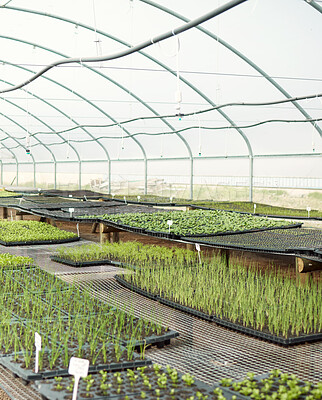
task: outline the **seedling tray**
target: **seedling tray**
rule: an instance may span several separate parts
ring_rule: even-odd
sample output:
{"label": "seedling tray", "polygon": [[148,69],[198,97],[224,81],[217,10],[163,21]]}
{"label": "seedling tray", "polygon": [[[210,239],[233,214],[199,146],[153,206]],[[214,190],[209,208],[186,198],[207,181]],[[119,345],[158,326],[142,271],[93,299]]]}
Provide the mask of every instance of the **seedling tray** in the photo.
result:
{"label": "seedling tray", "polygon": [[[319,395],[313,394],[312,390],[316,389],[318,387],[312,383],[300,381],[295,375],[284,374],[277,370],[268,373],[250,377],[248,376],[244,379],[233,381],[225,386],[219,385],[218,387],[227,393],[250,400],[257,396],[259,399],[264,393],[265,398],[271,398],[272,395],[278,393],[277,400],[282,398],[289,399],[294,398],[304,400],[308,397],[316,398],[317,399],[322,397]],[[240,389],[245,388],[250,391],[249,395],[244,394],[242,395],[238,390],[234,390],[234,386],[238,386],[240,383]],[[271,381],[271,385],[265,387],[265,382]],[[296,394],[292,390],[293,385],[297,387]],[[253,388],[256,392],[255,396],[251,393]],[[281,387],[283,387],[284,391],[280,391]],[[254,374],[246,374],[250,376]]]}
{"label": "seedling tray", "polygon": [[123,286],[128,289],[144,296],[152,300],[158,300],[158,296],[152,293],[146,291],[124,280],[121,276],[117,275],[114,276],[114,277],[116,281],[120,283]]}
{"label": "seedling tray", "polygon": [[[26,381],[32,381],[49,378],[69,376],[68,369],[66,368],[59,368],[51,370],[44,370],[37,373],[34,372],[34,365],[31,365],[31,368],[24,368],[17,362],[13,360],[13,353],[1,356],[0,357],[0,364],[10,370],[14,376],[18,377]],[[102,370],[110,371],[112,372],[119,371],[141,367],[148,366],[152,364],[151,360],[147,359],[143,360],[140,359],[138,354],[134,353],[133,356],[134,359],[130,361],[124,361],[100,364],[92,365],[90,363],[89,369],[89,373],[96,373]],[[126,351],[124,348],[124,352]]]}
{"label": "seedling tray", "polygon": [[[160,336],[154,335],[149,337],[145,337],[143,340],[139,340],[133,343],[134,348],[138,351],[140,351],[141,346],[156,346],[159,348],[161,348],[165,346],[170,344],[170,340],[179,336],[179,333],[175,331],[169,330],[169,331]],[[131,341],[121,341],[121,345],[125,346]]]}
{"label": "seedling tray", "polygon": [[302,335],[295,337],[284,338],[273,334],[260,331],[237,324],[217,317],[213,315],[209,315],[179,304],[170,300],[160,297],[162,296],[154,295],[127,282],[120,276],[116,275],[115,278],[120,284],[131,290],[135,291],[140,294],[151,299],[194,316],[201,318],[210,322],[214,322],[219,325],[232,330],[280,345],[284,346],[288,346],[306,343],[308,342],[322,341],[322,333],[319,333],[307,335]]}
{"label": "seedling tray", "polygon": [[59,244],[72,242],[81,240],[80,239],[80,237],[79,237],[75,236],[77,237],[66,239],[57,240],[31,241],[9,242],[5,242],[1,240],[0,239],[0,244],[8,247],[11,246],[15,246],[32,245],[36,245],[55,244]]}
{"label": "seedling tray", "polygon": [[231,210],[219,208],[200,206],[191,204],[187,206],[191,207],[195,209],[212,210],[222,210],[228,212],[233,212],[241,214],[247,214],[255,216],[265,217],[274,218],[288,219],[297,220],[322,220],[322,218],[320,217],[310,217],[306,216],[290,215],[272,214],[264,213],[266,214],[260,213],[255,213],[244,211]]}
{"label": "seedling tray", "polygon": [[[285,229],[300,228],[304,224],[300,223],[296,223],[298,224],[294,224],[276,227],[269,227],[257,228],[239,231],[228,231],[215,233],[205,234],[188,235],[188,237],[194,238],[203,237],[224,236],[225,236],[250,233],[268,231],[268,230]],[[185,236],[180,236],[181,239],[185,240]]]}
{"label": "seedling tray", "polygon": [[50,259],[53,261],[68,265],[70,266],[80,268],[78,267],[96,266],[104,264],[110,264],[112,263],[111,260],[105,259],[100,260],[90,261],[77,262],[69,260],[56,256],[50,256]]}
{"label": "seedling tray", "polygon": [[90,261],[76,262],[69,260],[56,256],[50,256],[51,260],[77,268],[84,267],[96,266],[104,264],[116,266],[122,268],[128,268],[136,270],[138,268],[137,267],[124,263],[121,262],[108,259],[96,260]]}
{"label": "seedling tray", "polygon": [[[209,400],[218,400],[217,395],[213,393],[214,387],[206,384],[196,379],[193,380],[190,385],[186,384],[182,378],[183,374],[177,372],[177,380],[174,385],[170,376],[165,369],[160,369],[157,376],[152,367],[144,370],[143,377],[140,371],[134,371],[135,379],[131,381],[127,371],[121,372],[119,376],[122,380],[118,394],[117,392],[118,387],[116,379],[112,374],[107,374],[105,380],[106,384],[111,384],[111,387],[104,394],[100,386],[102,382],[102,377],[97,374],[90,376],[94,381],[89,391],[86,391],[87,384],[85,380],[80,380],[78,390],[78,398],[104,399],[106,400],[111,399],[115,400],[128,398],[132,400],[142,399],[141,392],[145,393],[145,399],[149,400],[162,399],[175,399],[177,400],[182,399],[195,398],[196,393],[200,392],[203,396]],[[66,390],[71,382],[71,377],[67,378],[63,378],[59,383],[63,389],[59,391],[56,388],[58,383],[53,380],[40,381],[33,385],[45,399],[52,400],[67,400],[71,399],[71,392]],[[161,375],[167,378],[163,387],[159,387],[160,380],[159,379]],[[226,399],[231,399],[232,395],[228,391],[222,390],[223,394]],[[143,385],[146,378],[151,386]],[[237,400],[246,399],[242,396],[237,396]],[[159,390],[159,395],[156,394],[156,390]],[[91,397],[87,396],[89,393]]]}

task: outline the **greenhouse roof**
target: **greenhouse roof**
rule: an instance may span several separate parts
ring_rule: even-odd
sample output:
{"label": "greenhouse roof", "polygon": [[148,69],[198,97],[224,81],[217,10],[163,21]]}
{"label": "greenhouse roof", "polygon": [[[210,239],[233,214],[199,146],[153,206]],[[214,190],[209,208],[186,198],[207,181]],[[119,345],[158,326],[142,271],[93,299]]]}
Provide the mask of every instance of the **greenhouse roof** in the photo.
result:
{"label": "greenhouse roof", "polygon": [[[266,159],[289,157],[292,161],[285,166],[285,175],[296,176],[295,169],[317,177],[321,176],[322,131],[321,114],[322,104],[321,47],[322,27],[321,20],[322,2],[310,0],[246,0],[241,1],[143,0],[80,0],[76,2],[45,0],[2,0],[0,4],[1,22],[0,90],[1,94],[0,131],[2,164],[33,166],[41,164],[60,169],[77,167],[81,176],[81,163],[90,171],[98,163],[106,163],[110,174],[112,163],[142,161],[137,168],[137,173],[147,175],[147,161],[151,176],[163,168],[173,168],[171,160],[182,160],[183,164],[176,164],[177,174],[194,174],[209,168],[208,160],[232,160],[231,169],[252,170],[254,158],[273,171],[280,169],[280,164]],[[211,13],[210,17],[188,29],[187,24]],[[55,65],[37,77],[38,73],[51,64]]]}

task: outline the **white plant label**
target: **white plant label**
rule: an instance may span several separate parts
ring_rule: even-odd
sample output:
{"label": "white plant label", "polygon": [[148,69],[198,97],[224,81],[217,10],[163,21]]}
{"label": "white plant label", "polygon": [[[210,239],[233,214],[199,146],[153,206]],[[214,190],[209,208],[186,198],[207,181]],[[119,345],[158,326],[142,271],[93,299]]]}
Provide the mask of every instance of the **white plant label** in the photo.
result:
{"label": "white plant label", "polygon": [[73,395],[72,400],[76,400],[77,396],[78,386],[80,378],[81,377],[85,378],[88,374],[89,364],[89,360],[79,358],[75,357],[71,357],[68,370],[69,374],[74,376],[75,382],[74,381]]}
{"label": "white plant label", "polygon": [[41,192],[41,188],[38,188],[38,192]]}
{"label": "white plant label", "polygon": [[142,197],[138,196],[137,197],[138,201],[140,201],[140,198]]}
{"label": "white plant label", "polygon": [[256,210],[257,205],[255,203],[254,205],[254,212],[255,214]]}
{"label": "white plant label", "polygon": [[312,208],[308,207],[306,208],[308,213],[308,218],[310,215],[310,213],[311,209]]}
{"label": "white plant label", "polygon": [[170,196],[170,202],[172,202],[173,198],[174,197]]}
{"label": "white plant label", "polygon": [[39,369],[39,353],[41,350],[41,337],[36,331],[35,334],[35,344],[36,350],[35,367],[35,373],[38,373]]}
{"label": "white plant label", "polygon": [[126,196],[124,196],[124,200],[125,204],[127,201],[126,200]]}
{"label": "white plant label", "polygon": [[115,197],[115,193],[112,193],[112,198],[114,198]]}
{"label": "white plant label", "polygon": [[69,208],[70,217],[72,217],[75,210],[74,208]]}
{"label": "white plant label", "polygon": [[198,256],[200,264],[202,264],[201,260],[201,256],[200,252],[201,248],[200,250],[200,245],[199,243],[195,243],[195,247],[198,253]]}
{"label": "white plant label", "polygon": [[76,226],[77,230],[77,234],[79,238],[80,237],[79,228],[79,224],[78,222]]}
{"label": "white plant label", "polygon": [[85,201],[87,201],[87,198],[85,194],[84,197]]}
{"label": "white plant label", "polygon": [[170,229],[173,223],[173,221],[172,220],[168,220],[167,223],[169,227],[169,232],[170,234]]}

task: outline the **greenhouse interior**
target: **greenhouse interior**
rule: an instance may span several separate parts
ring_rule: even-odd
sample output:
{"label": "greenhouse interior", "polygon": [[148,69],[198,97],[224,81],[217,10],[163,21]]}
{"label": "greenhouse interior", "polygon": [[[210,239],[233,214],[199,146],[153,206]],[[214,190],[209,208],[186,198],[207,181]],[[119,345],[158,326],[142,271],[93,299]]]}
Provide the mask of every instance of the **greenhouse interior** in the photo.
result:
{"label": "greenhouse interior", "polygon": [[49,0],[0,0],[0,283],[0,400],[74,400],[79,399],[142,400],[265,400],[322,399],[322,52],[322,0],[80,0],[76,1]]}

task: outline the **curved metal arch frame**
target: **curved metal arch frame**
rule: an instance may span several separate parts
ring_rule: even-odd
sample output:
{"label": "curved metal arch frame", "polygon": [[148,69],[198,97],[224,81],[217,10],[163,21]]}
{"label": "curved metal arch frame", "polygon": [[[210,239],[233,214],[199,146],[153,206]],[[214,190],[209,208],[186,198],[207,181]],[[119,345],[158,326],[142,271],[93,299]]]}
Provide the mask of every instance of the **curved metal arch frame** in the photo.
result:
{"label": "curved metal arch frame", "polygon": [[322,13],[322,7],[313,0],[304,0],[305,2],[306,3],[312,7],[314,8],[321,13]]}
{"label": "curved metal arch frame", "polygon": [[[82,23],[78,22],[62,17],[51,14],[41,12],[33,10],[25,9],[10,6],[5,8],[16,11],[20,11],[48,17],[60,20],[64,22],[70,23],[74,25],[80,26],[91,31],[94,31],[94,28]],[[248,149],[249,156],[250,160],[250,175],[252,175],[253,167],[253,157],[254,157],[250,142],[244,132],[236,126],[236,125],[221,109],[216,110],[240,133],[244,140]],[[190,165],[191,172],[190,187],[190,191],[191,199],[193,196],[193,158],[191,149],[189,145],[182,136],[181,139],[184,141],[189,153]],[[212,106],[216,105],[206,96],[194,86],[184,78],[180,77],[180,80],[190,87],[193,90],[197,93]],[[142,51],[138,52],[169,72],[173,75],[176,75],[176,73],[170,69],[164,64],[159,61],[153,57]],[[96,29],[95,31],[100,34],[125,46],[130,48],[131,45],[119,39],[100,30]],[[250,196],[252,199],[252,185],[250,185]],[[145,166],[147,162],[145,158]],[[127,91],[130,95],[129,91]]]}
{"label": "curved metal arch frame", "polygon": [[[53,132],[54,132],[53,128],[48,125],[48,124],[38,117],[26,109],[7,99],[2,97],[0,97],[0,100],[4,101],[17,108],[38,121],[49,129]],[[54,154],[50,148],[36,137],[37,136],[34,136],[36,140],[37,140],[39,144],[46,148],[47,151],[52,155],[54,162],[56,162],[56,158],[54,155]],[[10,83],[0,79],[0,81],[1,81],[10,85]],[[25,131],[29,131],[28,130],[24,128]],[[1,115],[5,115],[1,113],[0,113]],[[21,147],[23,147],[23,146],[21,143]]]}
{"label": "curved metal arch frame", "polygon": [[[288,98],[290,97],[287,92],[262,70],[254,63],[227,43],[220,39],[210,32],[199,26],[196,28],[202,31],[226,47],[254,68]],[[77,25],[82,27],[93,31],[93,28],[81,23],[77,22],[58,16],[43,13],[38,11],[32,10],[23,9],[9,6],[4,8],[11,9],[17,11],[21,11],[49,17],[54,18]],[[188,19],[172,11],[152,2],[148,0],[139,0],[157,8],[158,8],[184,21],[188,22]],[[111,39],[116,40],[126,46],[131,47],[131,46],[123,42],[118,39],[114,38],[99,30],[97,30],[97,34],[98,33],[104,36],[110,37]],[[311,118],[296,102],[292,102],[301,112],[306,118]],[[253,156],[252,151],[249,155],[250,159],[250,174],[252,177],[252,172]],[[142,51],[138,52],[149,58],[153,61],[159,63],[148,55]],[[244,133],[243,137],[246,138],[249,144],[248,149],[252,149],[246,135]],[[314,126],[315,129],[319,130],[320,127]],[[234,121],[228,121],[231,123]],[[320,136],[322,133],[320,130]],[[252,196],[250,193],[250,197]],[[162,66],[161,64],[158,65]]]}
{"label": "curved metal arch frame", "polygon": [[[7,150],[12,154],[16,164],[16,180],[18,176],[18,160],[14,152],[4,144],[1,141],[1,143],[6,149]],[[2,160],[3,159],[0,159],[1,171],[1,185],[3,185],[3,168],[4,164]],[[0,131],[4,133],[4,134],[8,136],[10,135],[6,132],[1,128],[0,127]],[[7,163],[6,165],[8,165]]]}
{"label": "curved metal arch frame", "polygon": [[[86,68],[102,77],[115,85],[135,99],[143,105],[155,115],[160,116],[152,107],[122,85],[111,78],[92,68],[86,65],[82,66]],[[73,90],[72,90],[58,82],[44,76],[42,77],[48,79],[53,82],[77,95],[101,112],[115,123],[119,123],[115,119],[108,114],[93,103]],[[20,39],[10,37],[6,36],[0,35],[0,38],[12,40],[20,42],[29,45],[35,46],[46,51],[48,51],[66,58],[67,56],[54,50],[48,48],[37,44]],[[148,159],[144,148],[141,143],[137,139],[132,137],[131,133],[126,129],[122,127],[122,128],[127,134],[130,137],[138,144],[142,151],[144,157],[145,167],[145,192],[147,192],[147,163]],[[175,134],[181,139],[188,151],[192,169],[193,157],[191,149],[189,145],[183,136],[178,133]],[[161,117],[162,122],[166,125],[173,131],[176,129],[167,121]],[[86,130],[87,133],[99,144],[105,149],[105,147],[97,140]],[[30,70],[23,67],[8,63],[9,65],[13,65],[28,71],[34,72]],[[108,161],[110,162],[110,159],[108,155]],[[110,164],[109,165],[109,172],[110,170]],[[105,151],[107,155],[107,151]],[[192,192],[191,195],[192,198]]]}
{"label": "curved metal arch frame", "polygon": [[[73,118],[68,115],[63,111],[51,103],[44,99],[30,92],[25,89],[21,89],[25,92],[43,102],[60,113],[77,126],[80,126]],[[71,147],[75,153],[78,160],[79,166],[79,186],[81,189],[81,161],[80,156],[78,152],[74,146],[70,144],[70,148]],[[53,83],[58,85],[78,96],[80,96],[83,100],[83,97],[76,92],[50,78],[44,76],[43,78],[47,79]],[[6,64],[30,72],[34,72],[26,68],[0,59],[0,62],[4,62]],[[107,151],[103,145],[99,143],[103,149],[105,154],[107,155],[107,160],[109,167],[110,171],[110,161],[111,163],[110,157]],[[55,164],[55,183],[54,187],[56,188],[56,172],[57,162],[54,156],[53,157]],[[50,128],[58,136],[62,139],[65,143],[66,141],[61,135]],[[79,127],[84,131],[92,138],[91,134],[83,127]],[[12,84],[3,80],[2,81],[10,85]],[[88,100],[85,97],[84,100]],[[36,135],[33,136],[36,137]]]}
{"label": "curved metal arch frame", "polygon": [[[26,131],[26,129],[21,125],[17,122],[11,118],[0,112],[0,115],[7,119],[14,124],[18,126],[23,130]],[[2,132],[7,135],[7,137],[11,139],[16,142],[18,146],[16,147],[23,147],[21,143],[14,137],[2,129],[1,130]],[[19,164],[17,158],[15,157],[17,163],[16,168],[16,181],[18,185],[19,171]],[[36,164],[34,157],[31,152],[30,156],[32,157],[34,172],[35,170],[35,162]],[[6,147],[8,150],[10,149],[6,146]]]}
{"label": "curved metal arch frame", "polygon": [[[119,125],[119,123],[114,118],[92,102],[86,98],[75,91],[60,83],[50,78],[44,76],[42,77],[56,84],[74,94],[89,104],[96,109],[113,122]],[[111,82],[127,93],[133,96],[156,115],[158,115],[149,105],[141,100],[136,96],[117,82],[90,67],[83,65],[86,68],[98,74]],[[144,161],[145,169],[145,191],[146,193],[147,181],[147,158],[146,153],[144,148],[138,139],[133,137],[129,131],[126,128],[122,127],[123,131],[138,145],[142,152]],[[35,46],[43,50],[51,52],[67,58],[67,56],[54,50],[48,48],[37,44],[20,39],[1,35],[0,38],[16,41],[22,43],[29,45]],[[109,175],[110,177],[111,165],[111,161],[108,153],[104,145],[91,134],[86,129],[82,128],[94,141],[100,145],[107,157],[107,160],[109,164]],[[74,149],[77,154],[79,160],[79,164],[81,163],[80,158],[78,152]],[[20,66],[18,67],[28,71],[34,72]],[[167,123],[168,126],[173,130],[175,129],[171,125]],[[10,65],[18,66],[10,63]],[[111,180],[109,176],[109,182]],[[79,179],[80,182],[80,176]]]}
{"label": "curved metal arch frame", "polygon": [[[227,42],[220,38],[216,35],[201,26],[197,26],[195,29],[199,30],[208,36],[215,40],[244,61],[253,68],[268,81],[287,98],[291,100],[292,96],[272,78],[262,69],[256,64],[247,57],[232,46]],[[159,5],[150,0],[138,0],[167,13],[185,22],[189,22],[189,19],[165,7]],[[292,101],[292,103],[302,114],[307,119],[313,119],[296,101]],[[310,121],[312,125],[317,131],[322,138],[322,132],[321,128],[315,125],[314,122]]]}
{"label": "curved metal arch frame", "polygon": [[[43,76],[43,78],[48,80],[53,83],[74,94],[78,97],[85,101],[92,106],[102,112],[106,116],[112,120],[112,118],[102,110],[93,103],[75,91],[64,85],[58,82],[53,79]],[[0,38],[5,39],[11,40],[26,44],[32,46],[37,47],[43,50],[47,51],[66,57],[66,56],[62,54],[48,48],[39,45],[35,43],[29,42],[21,39],[0,35]],[[40,100],[45,101],[49,106],[53,107],[76,125],[79,126],[79,125],[75,120],[65,113],[47,101],[43,99],[38,96],[34,96]],[[84,131],[103,149],[108,161],[110,158],[108,152],[104,146],[100,142],[96,140],[94,136],[83,127],[79,127]],[[34,73],[34,71],[18,65],[5,61],[4,62],[5,64],[19,68],[29,72]],[[80,156],[76,149],[72,148],[77,156],[78,160],[80,160]],[[23,90],[27,92],[24,88]],[[29,94],[33,93],[28,92]]]}

